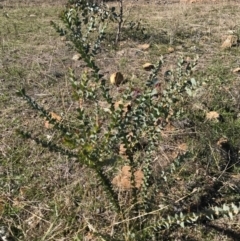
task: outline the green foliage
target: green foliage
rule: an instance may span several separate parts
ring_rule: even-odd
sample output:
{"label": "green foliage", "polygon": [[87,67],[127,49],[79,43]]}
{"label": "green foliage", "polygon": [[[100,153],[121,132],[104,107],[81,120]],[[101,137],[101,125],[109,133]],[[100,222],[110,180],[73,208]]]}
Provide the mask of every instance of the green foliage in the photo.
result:
{"label": "green foliage", "polygon": [[[65,26],[61,27],[52,22],[53,27],[62,35],[66,35],[80,55],[85,64],[91,71],[83,71],[79,77],[75,75],[74,70],[70,69],[69,77],[73,90],[73,98],[81,103],[74,117],[78,120],[71,124],[58,121],[29,97],[22,88],[19,93],[25,100],[60,132],[61,139],[55,143],[34,137],[29,133],[20,130],[21,135],[26,138],[33,139],[39,144],[54,152],[58,152],[76,160],[94,171],[120,221],[115,225],[119,231],[115,236],[121,240],[139,240],[139,238],[151,238],[160,230],[170,229],[175,226],[184,226],[227,215],[231,217],[239,212],[239,207],[233,204],[229,206],[225,205],[221,208],[217,207],[198,213],[185,214],[181,212],[175,214],[170,211],[172,207],[168,205],[164,208],[157,208],[157,204],[153,202],[159,183],[152,183],[152,161],[156,153],[157,146],[161,138],[161,132],[168,121],[177,119],[184,115],[187,101],[194,97],[194,92],[198,85],[197,81],[192,76],[192,72],[197,63],[197,59],[189,62],[181,58],[176,69],[167,71],[164,77],[164,88],[162,92],[158,88],[162,80],[159,79],[159,71],[164,63],[162,57],[158,60],[144,87],[138,89],[129,83],[121,95],[121,102],[116,109],[116,104],[120,99],[112,94],[112,88],[99,72],[99,68],[95,59],[101,48],[109,21],[116,19],[115,9],[109,9],[105,6],[101,7],[83,0],[70,1],[60,17]],[[118,192],[111,184],[112,176],[106,171],[111,167],[123,164],[131,166],[132,196],[127,205],[122,203],[119,199]],[[186,159],[173,163],[169,170],[162,174],[160,179],[167,182],[168,178]],[[144,177],[141,189],[136,188],[134,174],[140,167],[143,171]],[[95,234],[104,240],[108,240],[107,235],[96,229]],[[124,156],[118,152],[121,144],[124,148]],[[169,213],[166,218],[163,214],[167,209]],[[158,221],[151,216],[158,215]]]}

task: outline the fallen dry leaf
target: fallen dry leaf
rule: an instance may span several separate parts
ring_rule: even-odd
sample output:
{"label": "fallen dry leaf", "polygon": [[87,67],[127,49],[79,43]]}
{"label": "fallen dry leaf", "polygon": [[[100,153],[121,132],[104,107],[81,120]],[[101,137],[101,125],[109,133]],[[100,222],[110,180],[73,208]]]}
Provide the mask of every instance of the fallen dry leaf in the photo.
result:
{"label": "fallen dry leaf", "polygon": [[183,144],[179,144],[178,147],[179,150],[185,152],[187,151],[188,147],[186,143],[181,143]]}
{"label": "fallen dry leaf", "polygon": [[115,110],[119,110],[121,104],[122,105],[123,105],[123,101],[121,100],[117,101],[114,103],[114,108]]}
{"label": "fallen dry leaf", "polygon": [[143,66],[144,70],[149,71],[153,69],[154,67],[154,65],[150,63],[145,63]]}
{"label": "fallen dry leaf", "polygon": [[222,145],[228,143],[228,139],[226,137],[222,137],[218,140],[217,145],[220,147],[222,147]]}
{"label": "fallen dry leaf", "polygon": [[[92,233],[88,232],[86,236],[84,237],[84,241],[96,241],[97,239],[96,238]],[[92,230],[89,228],[89,224],[88,226],[89,230],[94,231],[96,230]]]}
{"label": "fallen dry leaf", "polygon": [[59,121],[61,120],[61,117],[55,113],[54,112],[50,112],[51,118],[56,120]]}
{"label": "fallen dry leaf", "polygon": [[117,72],[113,73],[110,77],[110,83],[114,85],[118,85],[117,86],[121,84],[124,80],[124,78],[121,72]]}
{"label": "fallen dry leaf", "polygon": [[[118,175],[113,178],[112,183],[114,185],[121,189],[130,189],[133,187],[131,183],[131,167],[129,166],[123,166],[122,169]],[[143,173],[141,170],[137,170],[134,174],[135,182],[135,186],[136,188],[140,188],[143,183],[144,174]]]}
{"label": "fallen dry leaf", "polygon": [[172,132],[176,130],[176,129],[169,121],[168,124],[164,127],[164,131],[168,132]]}
{"label": "fallen dry leaf", "polygon": [[169,47],[168,49],[168,53],[172,53],[176,50],[172,47]]}
{"label": "fallen dry leaf", "polygon": [[150,45],[151,44],[141,44],[143,45],[138,45],[137,47],[142,50],[146,50],[149,49]]}
{"label": "fallen dry leaf", "polygon": [[80,59],[81,57],[81,55],[77,53],[78,54],[74,54],[72,58],[72,60],[76,61]]}
{"label": "fallen dry leaf", "polygon": [[233,73],[240,73],[240,67],[236,68],[233,70]]}
{"label": "fallen dry leaf", "polygon": [[122,100],[118,101],[117,100],[114,104],[114,108],[115,110],[119,110],[120,108],[120,104],[122,107],[123,113],[124,115],[130,110],[131,106],[131,102],[128,102],[124,104]]}
{"label": "fallen dry leaf", "polygon": [[[54,112],[50,112],[50,114],[51,118],[56,120],[58,123],[61,119],[61,117],[55,113]],[[53,128],[53,125],[48,122],[50,121],[46,120],[45,121],[44,125],[45,127],[45,128],[49,129]]]}
{"label": "fallen dry leaf", "polygon": [[206,119],[209,120],[216,120],[220,117],[219,113],[218,113],[215,111],[210,111],[212,112],[208,112],[206,115]]}
{"label": "fallen dry leaf", "polygon": [[123,156],[127,155],[126,154],[126,150],[128,149],[126,149],[124,144],[120,144],[119,149],[119,154]]}
{"label": "fallen dry leaf", "polygon": [[50,124],[49,121],[45,121],[44,126],[46,129],[50,129],[53,128],[53,125]]}
{"label": "fallen dry leaf", "polygon": [[175,160],[179,155],[179,151],[173,151],[168,154],[168,155],[170,159],[171,160]]}
{"label": "fallen dry leaf", "polygon": [[238,39],[239,38],[235,35],[228,35],[224,42],[222,43],[221,48],[223,49],[227,49],[232,47],[233,46],[237,45]]}

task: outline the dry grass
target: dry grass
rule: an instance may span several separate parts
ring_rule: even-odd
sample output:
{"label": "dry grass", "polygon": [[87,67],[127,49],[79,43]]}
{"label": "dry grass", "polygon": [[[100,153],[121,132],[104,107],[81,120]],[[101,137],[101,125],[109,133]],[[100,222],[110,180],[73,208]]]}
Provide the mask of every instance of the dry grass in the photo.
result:
{"label": "dry grass", "polygon": [[[44,108],[63,116],[66,121],[79,104],[71,99],[71,89],[68,79],[68,66],[81,72],[82,62],[70,60],[75,52],[57,35],[49,24],[51,20],[58,22],[58,16],[65,1],[26,1],[19,3],[13,1],[2,1],[0,12],[0,123],[1,130],[0,139],[0,226],[7,227],[16,240],[87,240],[99,240],[92,236],[91,227],[104,233],[118,232],[112,228],[118,220],[114,213],[110,211],[108,201],[92,174],[84,167],[60,155],[51,153],[30,141],[25,142],[16,133],[16,129],[31,130],[36,136],[44,136],[50,139],[57,139],[57,134],[53,129],[45,130],[43,120],[21,99],[14,94],[22,87]],[[240,4],[235,1],[225,1],[209,4],[180,4],[169,1],[165,4],[151,3],[147,4],[140,1],[133,5],[126,4],[129,20],[140,21],[145,30],[145,36],[125,30],[121,44],[116,51],[111,41],[98,57],[98,61],[107,78],[114,71],[121,71],[127,79],[140,86],[147,73],[140,67],[147,62],[155,62],[160,55],[164,55],[165,63],[161,75],[168,69],[175,68],[177,58],[199,55],[199,64],[195,73],[195,78],[205,82],[194,99],[194,103],[188,103],[188,110],[186,114],[195,124],[193,128],[172,126],[170,123],[163,132],[163,143],[159,146],[158,155],[153,163],[154,177],[158,176],[160,171],[169,166],[175,158],[187,150],[193,154],[192,156],[174,177],[174,181],[158,192],[159,204],[172,203],[188,193],[189,189],[185,187],[195,181],[194,185],[206,185],[199,197],[189,198],[187,204],[179,202],[175,208],[184,210],[189,206],[193,212],[212,200],[209,196],[209,192],[220,192],[215,197],[215,204],[221,204],[223,193],[228,193],[231,188],[239,192],[239,167],[228,173],[221,181],[221,189],[216,189],[210,184],[224,172],[220,167],[223,160],[221,153],[222,149],[216,144],[219,139],[226,136],[235,149],[239,147],[240,122],[239,117],[240,75],[231,71],[240,66],[239,58],[240,47],[236,46],[228,50],[221,50],[220,46],[225,36],[232,32],[240,36]],[[177,229],[172,234],[166,233],[158,240],[239,240],[240,230],[238,218],[231,221],[221,220],[214,224],[186,229]],[[214,110],[222,115],[225,122],[219,124],[208,124],[204,117],[204,113]],[[151,43],[151,48],[142,52],[137,46],[141,43]],[[127,202],[130,194],[124,191],[119,193],[122,203]],[[212,176],[213,168],[219,167],[219,176]],[[173,53],[168,53],[169,46],[174,48]],[[165,196],[170,189],[171,196]],[[113,39],[111,33],[109,39]],[[235,197],[240,197],[235,193]]]}

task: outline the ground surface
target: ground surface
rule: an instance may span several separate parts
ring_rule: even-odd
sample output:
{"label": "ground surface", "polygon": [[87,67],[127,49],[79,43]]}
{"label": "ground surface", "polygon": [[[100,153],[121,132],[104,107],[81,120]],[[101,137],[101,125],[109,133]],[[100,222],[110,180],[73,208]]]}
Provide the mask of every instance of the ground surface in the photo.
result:
{"label": "ground surface", "polygon": [[[71,60],[76,51],[70,48],[65,40],[61,39],[50,25],[50,21],[59,22],[58,15],[62,11],[64,1],[26,1],[19,3],[11,1],[0,1],[0,128],[0,226],[6,228],[16,240],[95,240],[92,234],[91,225],[110,235],[113,230],[112,223],[115,217],[108,207],[108,202],[101,188],[97,186],[94,177],[87,168],[63,156],[49,152],[32,141],[26,141],[16,134],[17,129],[32,131],[35,135],[53,139],[57,137],[55,131],[44,127],[44,120],[21,98],[15,93],[24,86],[29,95],[48,111],[52,111],[68,120],[79,104],[71,99],[71,88],[68,78],[68,67],[74,68],[78,74],[84,68],[81,61]],[[232,71],[240,66],[240,50],[239,43],[228,49],[222,49],[221,46],[227,36],[233,34],[240,37],[240,4],[236,1],[223,1],[201,4],[180,4],[176,1],[149,1],[127,2],[125,11],[127,19],[141,23],[139,27],[144,28],[144,34],[128,31],[126,25],[119,48],[115,49],[113,45],[114,30],[108,36],[109,44],[96,59],[107,78],[115,71],[120,71],[140,87],[148,75],[141,67],[146,62],[155,63],[160,55],[164,56],[165,63],[160,73],[162,77],[167,70],[176,68],[177,58],[183,57],[192,59],[198,55],[200,60],[193,75],[199,83],[204,82],[194,99],[188,102],[186,116],[195,123],[193,127],[174,125],[170,122],[163,131],[163,138],[153,164],[155,178],[160,171],[171,164],[175,158],[188,151],[192,154],[190,159],[174,176],[175,183],[168,185],[169,197],[165,198],[167,188],[159,191],[159,206],[175,202],[187,194],[186,184],[192,184],[194,188],[204,186],[202,193],[189,199],[175,208],[190,207],[194,211],[208,202],[213,205],[239,200],[239,166],[227,173],[219,167],[224,158],[221,151],[228,155],[230,150],[222,148],[216,143],[223,137],[233,146],[234,153],[238,152],[240,141],[240,74]],[[229,221],[221,220],[208,226],[185,229],[176,229],[172,234],[166,233],[158,240],[239,240],[240,234],[239,218]],[[218,124],[209,124],[204,115],[212,111],[220,113],[225,122]],[[139,44],[150,43],[150,48],[144,51],[139,48]],[[129,198],[128,193],[119,193],[122,201]],[[217,179],[221,183],[217,190],[214,185]],[[209,192],[220,193],[218,196],[210,197]],[[228,200],[224,195],[229,192]]]}

